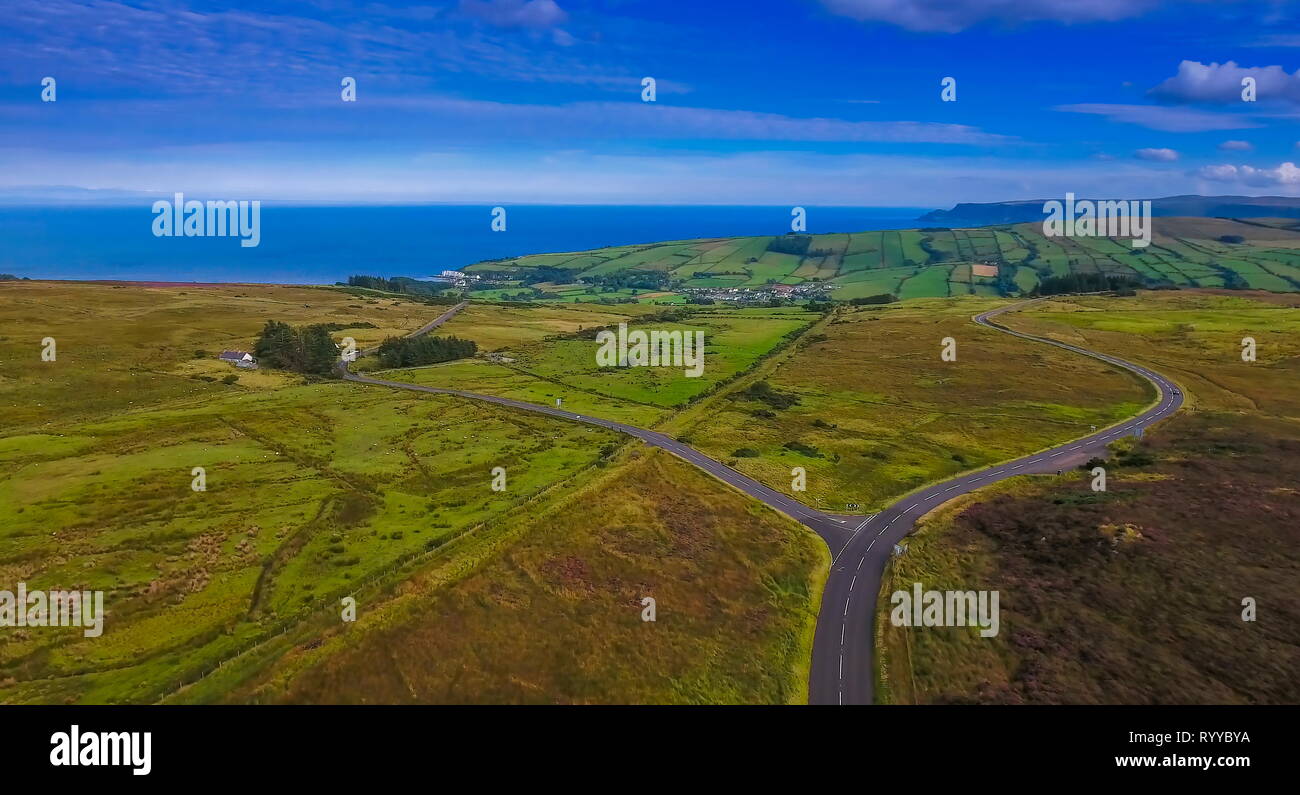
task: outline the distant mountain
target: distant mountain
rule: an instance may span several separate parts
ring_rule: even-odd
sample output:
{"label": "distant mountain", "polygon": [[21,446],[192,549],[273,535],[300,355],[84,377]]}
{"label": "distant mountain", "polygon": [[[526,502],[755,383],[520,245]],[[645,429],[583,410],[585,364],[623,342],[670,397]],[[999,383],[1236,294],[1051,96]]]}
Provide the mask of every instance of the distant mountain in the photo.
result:
{"label": "distant mountain", "polygon": [[[1300,198],[1271,196],[1258,197],[1242,196],[1212,196],[1184,195],[1152,199],[1152,213],[1156,216],[1257,218],[1261,217],[1300,218]],[[920,217],[919,221],[930,226],[965,227],[1041,221],[1044,217],[1043,206],[1048,199],[991,203],[960,203],[950,210],[935,210]],[[1060,202],[1065,197],[1051,197]]]}

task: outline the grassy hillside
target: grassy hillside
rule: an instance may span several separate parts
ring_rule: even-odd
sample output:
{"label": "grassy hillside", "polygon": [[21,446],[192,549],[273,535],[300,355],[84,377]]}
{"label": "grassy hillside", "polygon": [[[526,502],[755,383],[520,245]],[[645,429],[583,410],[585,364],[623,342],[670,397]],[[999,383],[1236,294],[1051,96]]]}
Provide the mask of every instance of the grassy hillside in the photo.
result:
{"label": "grassy hillside", "polygon": [[[87,638],[76,628],[6,628],[0,650],[0,703],[146,703],[163,699],[216,700],[278,659],[290,641],[312,648],[341,626],[340,598],[354,594],[364,618],[436,570],[441,588],[472,575],[479,589],[523,589],[514,571],[475,572],[493,556],[554,526],[652,541],[665,532],[683,534],[667,550],[651,544],[623,582],[598,583],[618,591],[647,584],[666,602],[662,650],[675,670],[696,671],[696,679],[675,696],[661,678],[648,684],[626,664],[623,646],[593,647],[591,665],[617,672],[600,680],[600,700],[783,701],[798,697],[823,561],[816,537],[676,462],[610,461],[627,439],[608,431],[469,401],[267,371],[237,371],[210,358],[223,348],[248,348],[266,320],[332,324],[364,346],[418,328],[445,309],[402,299],[329,289],[234,285],[176,288],[23,282],[0,284],[0,391],[9,407],[0,434],[0,589],[102,589],[106,614],[102,637]],[[562,376],[594,377],[556,337],[637,317],[642,306],[610,307],[471,307],[449,326],[488,348],[518,349],[538,376],[480,361],[408,372],[424,374],[485,367],[519,377],[528,388],[553,388]],[[700,318],[717,348],[703,390],[745,366],[818,315],[789,310]],[[610,501],[656,492],[669,502],[608,526],[613,511],[586,513],[587,499],[519,532],[500,532],[540,517],[539,507],[600,475],[614,478]],[[549,642],[582,634],[586,602],[577,602],[543,633],[516,626],[520,667],[562,671],[569,658]],[[576,398],[661,412],[686,394],[655,390],[634,380],[575,389]],[[570,538],[549,539],[523,549],[560,543],[595,569],[618,571],[628,560]],[[730,627],[724,669],[707,624],[681,626],[682,616]],[[505,698],[512,672],[484,674],[480,696]],[[732,582],[731,601],[715,610],[694,589]],[[360,691],[316,689],[295,700],[365,699]],[[548,699],[578,698],[563,676],[544,682]],[[56,337],[57,359],[40,361],[41,339]],[[507,468],[506,491],[490,488],[495,466]],[[694,505],[687,522],[674,495],[688,492]],[[207,490],[193,491],[194,467],[203,467]],[[492,634],[499,626],[470,622],[470,631]],[[729,678],[742,664],[752,670],[743,678]]]}
{"label": "grassy hillside", "polygon": [[[3,428],[12,429],[60,423],[109,411],[126,411],[163,403],[202,401],[252,389],[275,388],[301,383],[302,379],[267,371],[238,371],[214,358],[224,349],[252,350],[253,341],[269,318],[297,325],[316,323],[335,324],[335,339],[351,335],[362,348],[414,331],[442,310],[400,297],[358,295],[327,288],[262,285],[199,285],[179,287],[151,287],[68,282],[0,281],[0,400],[8,405]],[[42,339],[55,339],[56,361],[41,361]],[[236,372],[239,386],[221,385],[219,379]]]}
{"label": "grassy hillside", "polygon": [[[1136,441],[1129,437],[1113,445],[1106,492],[1092,492],[1088,473],[1018,479],[990,487],[922,519],[905,555],[893,561],[880,595],[881,700],[901,703],[1299,703],[1294,661],[1300,657],[1300,606],[1293,589],[1300,563],[1300,319],[1300,300],[1294,297],[1152,293],[1137,299],[1074,298],[1003,318],[1013,328],[1110,352],[1154,367],[1180,381],[1189,400],[1184,410]],[[1000,592],[1001,632],[988,639],[961,628],[894,628],[888,622],[889,593],[916,582],[928,589],[992,589]],[[1255,363],[1240,360],[1241,338],[1255,337],[1260,355]],[[1257,621],[1242,621],[1244,597],[1258,605]]]}
{"label": "grassy hillside", "polygon": [[[573,285],[537,285],[545,293],[561,300],[597,300],[603,297],[641,296],[646,300],[665,300],[645,291],[598,288],[579,280],[622,273],[666,273],[672,289],[760,287],[770,282],[792,285],[821,281],[836,286],[830,295],[842,300],[888,292],[905,297],[942,297],[952,295],[1012,295],[1030,291],[1042,277],[1072,273],[1103,273],[1130,277],[1149,286],[1240,287],[1287,292],[1300,291],[1300,222],[1284,219],[1156,218],[1151,246],[1134,249],[1128,239],[1044,237],[1039,222],[965,229],[929,228],[911,230],[676,241],[562,254],[543,254],[475,264],[465,270],[474,273],[503,273],[521,277],[539,266],[569,271]],[[971,263],[989,263],[998,267],[994,276],[971,276]],[[493,291],[497,293],[531,293],[529,288],[514,287]]]}
{"label": "grassy hillside", "polygon": [[[417,396],[338,383],[225,396],[184,408],[158,408],[0,440],[0,582],[45,589],[76,587],[104,590],[108,616],[103,637],[86,639],[72,629],[9,631],[0,652],[0,701],[149,701],[320,608],[333,609],[340,598],[478,525],[512,510],[531,495],[594,463],[614,434],[446,398]],[[508,466],[509,491],[490,490],[490,469]],[[206,469],[206,492],[191,491],[192,467]]]}

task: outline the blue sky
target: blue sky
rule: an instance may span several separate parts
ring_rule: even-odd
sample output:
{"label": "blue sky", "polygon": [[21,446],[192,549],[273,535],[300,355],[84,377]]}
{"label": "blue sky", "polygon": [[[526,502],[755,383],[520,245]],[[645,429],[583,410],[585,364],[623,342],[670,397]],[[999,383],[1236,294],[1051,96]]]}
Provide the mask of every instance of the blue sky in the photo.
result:
{"label": "blue sky", "polygon": [[[61,194],[182,191],[194,197],[349,202],[719,204],[933,206],[1078,194],[1141,198],[1184,193],[1300,195],[1300,12],[1295,3],[1218,0],[760,0],[749,2],[595,0],[462,0],[416,4],[328,0],[240,3],[180,0],[7,0],[0,24],[0,196],[31,195],[59,185]],[[358,102],[341,102],[340,79],[356,77]],[[1241,101],[1241,77],[1256,78],[1258,102]],[[940,80],[957,79],[957,102],[940,102]],[[41,79],[57,80],[57,102],[41,102]],[[641,102],[641,79],[657,80],[657,102]]]}

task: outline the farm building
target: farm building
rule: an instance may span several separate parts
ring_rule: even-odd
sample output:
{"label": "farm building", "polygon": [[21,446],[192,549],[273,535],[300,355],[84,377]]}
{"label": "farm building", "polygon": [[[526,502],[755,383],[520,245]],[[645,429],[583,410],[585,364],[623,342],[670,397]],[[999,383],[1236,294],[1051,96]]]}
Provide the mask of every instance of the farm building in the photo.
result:
{"label": "farm building", "polygon": [[223,351],[218,358],[222,361],[246,369],[255,369],[258,367],[256,359],[250,353],[239,351]]}

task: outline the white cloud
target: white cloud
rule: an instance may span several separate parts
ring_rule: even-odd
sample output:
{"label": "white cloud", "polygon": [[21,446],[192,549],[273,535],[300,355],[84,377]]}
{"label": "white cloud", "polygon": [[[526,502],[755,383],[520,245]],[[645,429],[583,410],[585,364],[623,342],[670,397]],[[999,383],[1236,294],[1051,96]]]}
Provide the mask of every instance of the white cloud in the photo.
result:
{"label": "white cloud", "polygon": [[1135,151],[1135,157],[1144,160],[1163,162],[1172,162],[1178,160],[1180,154],[1174,150],[1167,148],[1143,148]]}
{"label": "white cloud", "polygon": [[1204,179],[1219,182],[1235,182],[1258,187],[1281,187],[1300,186],[1300,168],[1291,162],[1285,162],[1274,168],[1257,168],[1247,165],[1238,166],[1229,164],[1205,166],[1198,170],[1197,175]]}
{"label": "white cloud", "polygon": [[503,27],[551,28],[567,20],[567,14],[552,0],[460,0],[460,10],[465,13]]}
{"label": "white cloud", "polygon": [[1253,150],[1253,146],[1249,142],[1240,140],[1228,140],[1219,144],[1218,148],[1223,151],[1249,151]]}
{"label": "white cloud", "polygon": [[1159,0],[822,0],[824,6],[833,13],[859,20],[894,24],[913,31],[953,33],[982,22],[1023,23],[1045,21],[1076,23],[1119,20],[1139,16],[1159,5]]}
{"label": "white cloud", "polygon": [[1256,128],[1259,124],[1247,117],[1169,106],[1092,103],[1057,105],[1054,110],[1105,116],[1109,121],[1135,124],[1151,129],[1169,132],[1194,132]]}
{"label": "white cloud", "polygon": [[560,105],[516,104],[454,98],[413,96],[409,97],[380,97],[368,101],[368,107],[435,113],[464,125],[481,124],[486,131],[527,129],[532,136],[647,138],[694,138],[720,140],[772,140],[833,142],[932,143],[995,145],[1012,143],[1017,138],[988,132],[968,125],[910,121],[852,121],[822,117],[796,117],[766,112],[681,106],[636,101],[618,102],[583,102]]}
{"label": "white cloud", "polygon": [[1257,101],[1279,100],[1300,104],[1300,70],[1289,75],[1281,65],[1258,67],[1242,67],[1232,60],[1221,64],[1214,62],[1207,65],[1197,61],[1184,60],[1179,65],[1176,76],[1167,79],[1150,90],[1149,95],[1174,102],[1230,104],[1242,102],[1242,78],[1251,77],[1256,81]]}
{"label": "white cloud", "polygon": [[1227,164],[1203,166],[1198,172],[1200,177],[1214,181],[1220,181],[1227,182],[1236,180],[1238,175],[1238,170],[1236,166]]}

